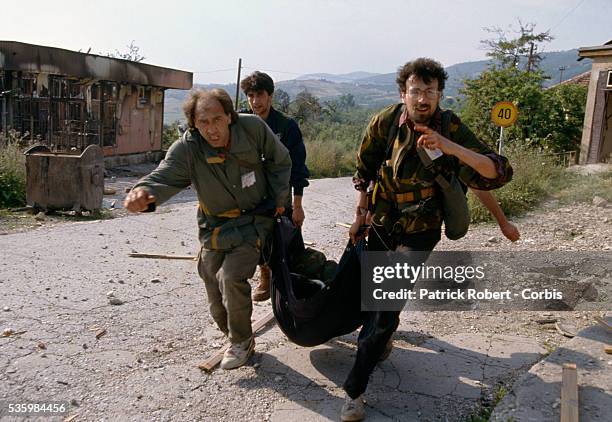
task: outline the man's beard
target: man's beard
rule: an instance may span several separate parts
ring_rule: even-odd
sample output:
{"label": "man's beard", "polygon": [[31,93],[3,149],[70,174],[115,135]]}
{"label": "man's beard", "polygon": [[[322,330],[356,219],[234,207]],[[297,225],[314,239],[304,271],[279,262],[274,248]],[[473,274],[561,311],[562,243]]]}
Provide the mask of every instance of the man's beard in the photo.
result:
{"label": "man's beard", "polygon": [[409,114],[410,119],[415,123],[420,123],[420,124],[429,122],[429,121],[433,115],[434,111],[430,105],[426,108],[424,107],[420,110],[416,107],[413,108]]}

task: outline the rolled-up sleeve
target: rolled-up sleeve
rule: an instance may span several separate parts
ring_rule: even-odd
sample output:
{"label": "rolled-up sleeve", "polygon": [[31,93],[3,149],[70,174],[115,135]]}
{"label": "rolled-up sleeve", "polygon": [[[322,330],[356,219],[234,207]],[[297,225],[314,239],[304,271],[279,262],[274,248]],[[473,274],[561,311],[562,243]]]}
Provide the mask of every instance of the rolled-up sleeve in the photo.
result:
{"label": "rolled-up sleeve", "polygon": [[453,139],[464,147],[481,154],[492,160],[495,166],[497,176],[494,178],[487,178],[478,173],[475,169],[459,161],[459,166],[458,177],[467,186],[474,189],[487,191],[500,188],[512,180],[513,170],[507,158],[494,152],[493,150],[483,143],[464,125],[460,124],[457,132]]}

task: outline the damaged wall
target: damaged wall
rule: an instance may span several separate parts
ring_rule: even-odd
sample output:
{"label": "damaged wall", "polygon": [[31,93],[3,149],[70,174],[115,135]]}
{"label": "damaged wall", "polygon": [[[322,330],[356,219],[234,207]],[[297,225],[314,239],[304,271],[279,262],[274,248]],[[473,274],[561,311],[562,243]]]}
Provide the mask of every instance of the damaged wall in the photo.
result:
{"label": "damaged wall", "polygon": [[12,42],[0,41],[0,131],[16,130],[22,136],[27,133],[29,139],[45,144],[57,151],[84,150],[88,145],[95,144],[101,146],[106,156],[140,153],[161,150],[161,138],[163,126],[164,88],[190,89],[193,82],[191,73],[139,63],[59,49]]}

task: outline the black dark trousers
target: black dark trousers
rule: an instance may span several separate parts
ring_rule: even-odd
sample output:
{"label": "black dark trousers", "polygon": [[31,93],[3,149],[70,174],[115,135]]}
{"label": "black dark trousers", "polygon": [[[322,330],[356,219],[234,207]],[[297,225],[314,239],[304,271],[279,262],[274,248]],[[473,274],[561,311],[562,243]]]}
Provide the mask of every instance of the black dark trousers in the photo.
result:
{"label": "black dark trousers", "polygon": [[[399,312],[379,311],[375,312],[362,312],[364,320],[358,339],[358,348],[355,362],[343,386],[348,395],[353,399],[358,397],[365,392],[370,376],[383,353],[387,343],[399,325]],[[441,233],[439,229],[404,236],[399,243],[410,250],[417,251],[432,251],[441,238]],[[389,250],[374,230],[370,230],[368,238],[368,251],[384,251]]]}

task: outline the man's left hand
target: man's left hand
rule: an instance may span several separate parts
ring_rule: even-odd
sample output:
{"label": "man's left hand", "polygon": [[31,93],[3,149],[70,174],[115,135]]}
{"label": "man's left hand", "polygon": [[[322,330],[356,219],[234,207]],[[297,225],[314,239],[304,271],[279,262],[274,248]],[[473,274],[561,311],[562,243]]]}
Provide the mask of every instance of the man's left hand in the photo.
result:
{"label": "man's left hand", "polygon": [[285,212],[285,207],[276,207],[275,213],[274,215],[275,217],[279,216],[279,217],[283,215]]}
{"label": "man's left hand", "polygon": [[432,150],[437,148],[445,154],[450,155],[454,155],[454,148],[456,144],[454,143],[437,132],[426,126],[425,125],[415,124],[414,129],[416,132],[420,132],[421,134],[417,141],[417,147],[422,147],[427,148]]}
{"label": "man's left hand", "polygon": [[295,207],[293,208],[292,217],[293,222],[297,228],[303,227],[302,226],[305,219],[305,216],[303,208],[301,206],[299,207]]}
{"label": "man's left hand", "polygon": [[500,229],[506,238],[512,242],[516,242],[520,237],[520,233],[517,227],[511,223],[507,222],[503,224],[500,224]]}

